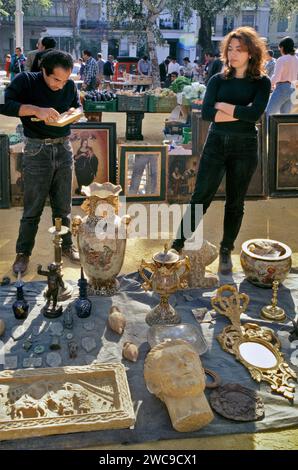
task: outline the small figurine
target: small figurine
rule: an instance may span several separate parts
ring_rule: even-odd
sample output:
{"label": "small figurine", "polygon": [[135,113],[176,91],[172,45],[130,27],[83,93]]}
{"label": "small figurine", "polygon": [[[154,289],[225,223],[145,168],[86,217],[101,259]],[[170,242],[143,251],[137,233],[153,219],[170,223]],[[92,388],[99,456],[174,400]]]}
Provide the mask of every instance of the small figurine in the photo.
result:
{"label": "small figurine", "polygon": [[111,329],[120,335],[122,334],[125,328],[126,324],[126,319],[125,317],[120,310],[116,306],[112,306],[109,313],[108,319],[108,323]]}
{"label": "small figurine", "polygon": [[81,276],[78,282],[79,290],[79,298],[77,299],[76,300],[74,304],[77,315],[81,318],[85,318],[90,316],[92,305],[91,301],[87,298],[87,289],[88,283],[84,276],[83,269],[81,266]]}
{"label": "small figurine", "polygon": [[[38,265],[37,273],[40,275],[47,276],[48,288],[45,295],[47,299],[46,305],[41,310],[45,317],[50,318],[56,318],[62,315],[63,309],[61,305],[59,307],[57,304],[58,299],[59,285],[64,290],[64,285],[58,264],[52,263],[48,265],[48,271],[42,270],[42,266]],[[50,308],[51,301],[52,299],[52,305]]]}
{"label": "small figurine", "polygon": [[77,357],[78,345],[75,341],[72,341],[68,342],[69,357],[72,358],[72,359]]}
{"label": "small figurine", "polygon": [[24,283],[21,279],[21,274],[19,271],[18,275],[18,279],[15,285],[17,289],[17,298],[15,302],[13,304],[13,311],[16,319],[21,320],[23,320],[27,318],[28,314],[29,306],[28,302],[24,299],[24,294],[23,289]]}
{"label": "small figurine", "polygon": [[63,326],[67,329],[72,329],[73,327],[73,319],[71,305],[68,305],[65,311],[63,318]]}

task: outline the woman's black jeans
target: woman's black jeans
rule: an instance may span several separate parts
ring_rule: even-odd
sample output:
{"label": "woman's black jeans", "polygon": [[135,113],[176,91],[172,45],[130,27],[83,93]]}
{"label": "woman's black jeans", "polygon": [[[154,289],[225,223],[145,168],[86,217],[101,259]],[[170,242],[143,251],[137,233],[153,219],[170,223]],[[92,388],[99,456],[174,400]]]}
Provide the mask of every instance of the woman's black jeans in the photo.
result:
{"label": "woman's black jeans", "polygon": [[258,160],[258,142],[257,135],[224,135],[209,131],[203,150],[198,172],[195,189],[188,207],[179,227],[176,240],[173,243],[172,247],[179,251],[183,247],[186,239],[183,232],[183,225],[187,226],[186,221],[190,219],[191,233],[195,231],[200,220],[196,221],[195,212],[195,206],[199,204],[203,205],[203,213],[206,212],[214,197],[225,173],[226,173],[226,199],[224,219],[224,230],[221,247],[233,250],[235,241],[240,229],[244,212],[244,200],[250,181],[257,166]]}

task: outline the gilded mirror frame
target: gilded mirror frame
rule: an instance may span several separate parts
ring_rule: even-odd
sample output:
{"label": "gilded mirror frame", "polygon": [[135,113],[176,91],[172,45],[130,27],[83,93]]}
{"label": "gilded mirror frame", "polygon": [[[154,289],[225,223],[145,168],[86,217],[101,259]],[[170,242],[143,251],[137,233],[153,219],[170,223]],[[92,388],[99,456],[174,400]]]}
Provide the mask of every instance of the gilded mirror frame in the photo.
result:
{"label": "gilded mirror frame", "polygon": [[[224,328],[217,338],[223,350],[235,356],[238,361],[247,368],[252,378],[258,382],[264,381],[270,384],[271,390],[282,395],[286,398],[293,400],[295,391],[295,386],[290,380],[297,380],[296,372],[285,362],[283,355],[280,350],[281,343],[270,328],[261,327],[252,323],[240,324],[240,314],[245,311],[249,301],[249,297],[245,294],[239,294],[235,286],[226,285],[219,288],[216,297],[211,299],[212,306],[217,312],[228,317],[233,324]],[[276,358],[276,365],[269,368],[263,368],[252,364],[243,358],[240,352],[240,345],[248,342],[261,344],[270,351]],[[229,296],[224,296],[224,293],[229,293]]]}

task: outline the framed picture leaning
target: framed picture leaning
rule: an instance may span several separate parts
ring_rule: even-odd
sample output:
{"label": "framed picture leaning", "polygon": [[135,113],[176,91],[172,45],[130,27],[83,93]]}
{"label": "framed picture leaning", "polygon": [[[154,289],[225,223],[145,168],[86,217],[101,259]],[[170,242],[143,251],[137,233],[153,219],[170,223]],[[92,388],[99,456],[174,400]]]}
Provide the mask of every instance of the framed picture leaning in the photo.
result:
{"label": "framed picture leaning", "polygon": [[88,186],[94,182],[103,183],[108,182],[116,183],[116,123],[107,123],[85,122],[71,125],[71,134],[70,138],[73,150],[74,158],[74,167],[72,189],[72,199],[73,205],[77,205],[81,204],[84,198],[82,191],[82,186]]}

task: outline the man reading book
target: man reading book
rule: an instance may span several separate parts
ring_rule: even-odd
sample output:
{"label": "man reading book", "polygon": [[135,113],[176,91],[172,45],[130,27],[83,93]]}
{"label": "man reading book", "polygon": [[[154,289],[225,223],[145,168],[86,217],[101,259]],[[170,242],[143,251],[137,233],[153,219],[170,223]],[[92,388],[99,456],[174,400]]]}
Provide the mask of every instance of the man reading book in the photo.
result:
{"label": "man reading book", "polygon": [[[61,217],[63,225],[70,227],[73,154],[69,138],[71,126],[67,125],[62,127],[50,125],[59,120],[60,114],[81,106],[75,83],[69,79],[73,66],[73,60],[70,54],[55,49],[45,54],[42,59],[40,72],[21,72],[6,89],[5,96],[5,103],[0,106],[0,113],[9,116],[20,117],[24,130],[25,142],[23,164],[24,188],[24,210],[20,225],[19,234],[16,245],[16,257],[13,267],[13,271],[16,275],[20,272],[24,274],[28,267],[29,259],[33,249],[40,219],[47,197],[49,197],[52,210],[53,224],[55,218]],[[62,248],[62,254],[72,261],[79,261],[79,254],[72,244],[71,233],[63,235]],[[32,116],[39,120],[31,120]]]}

